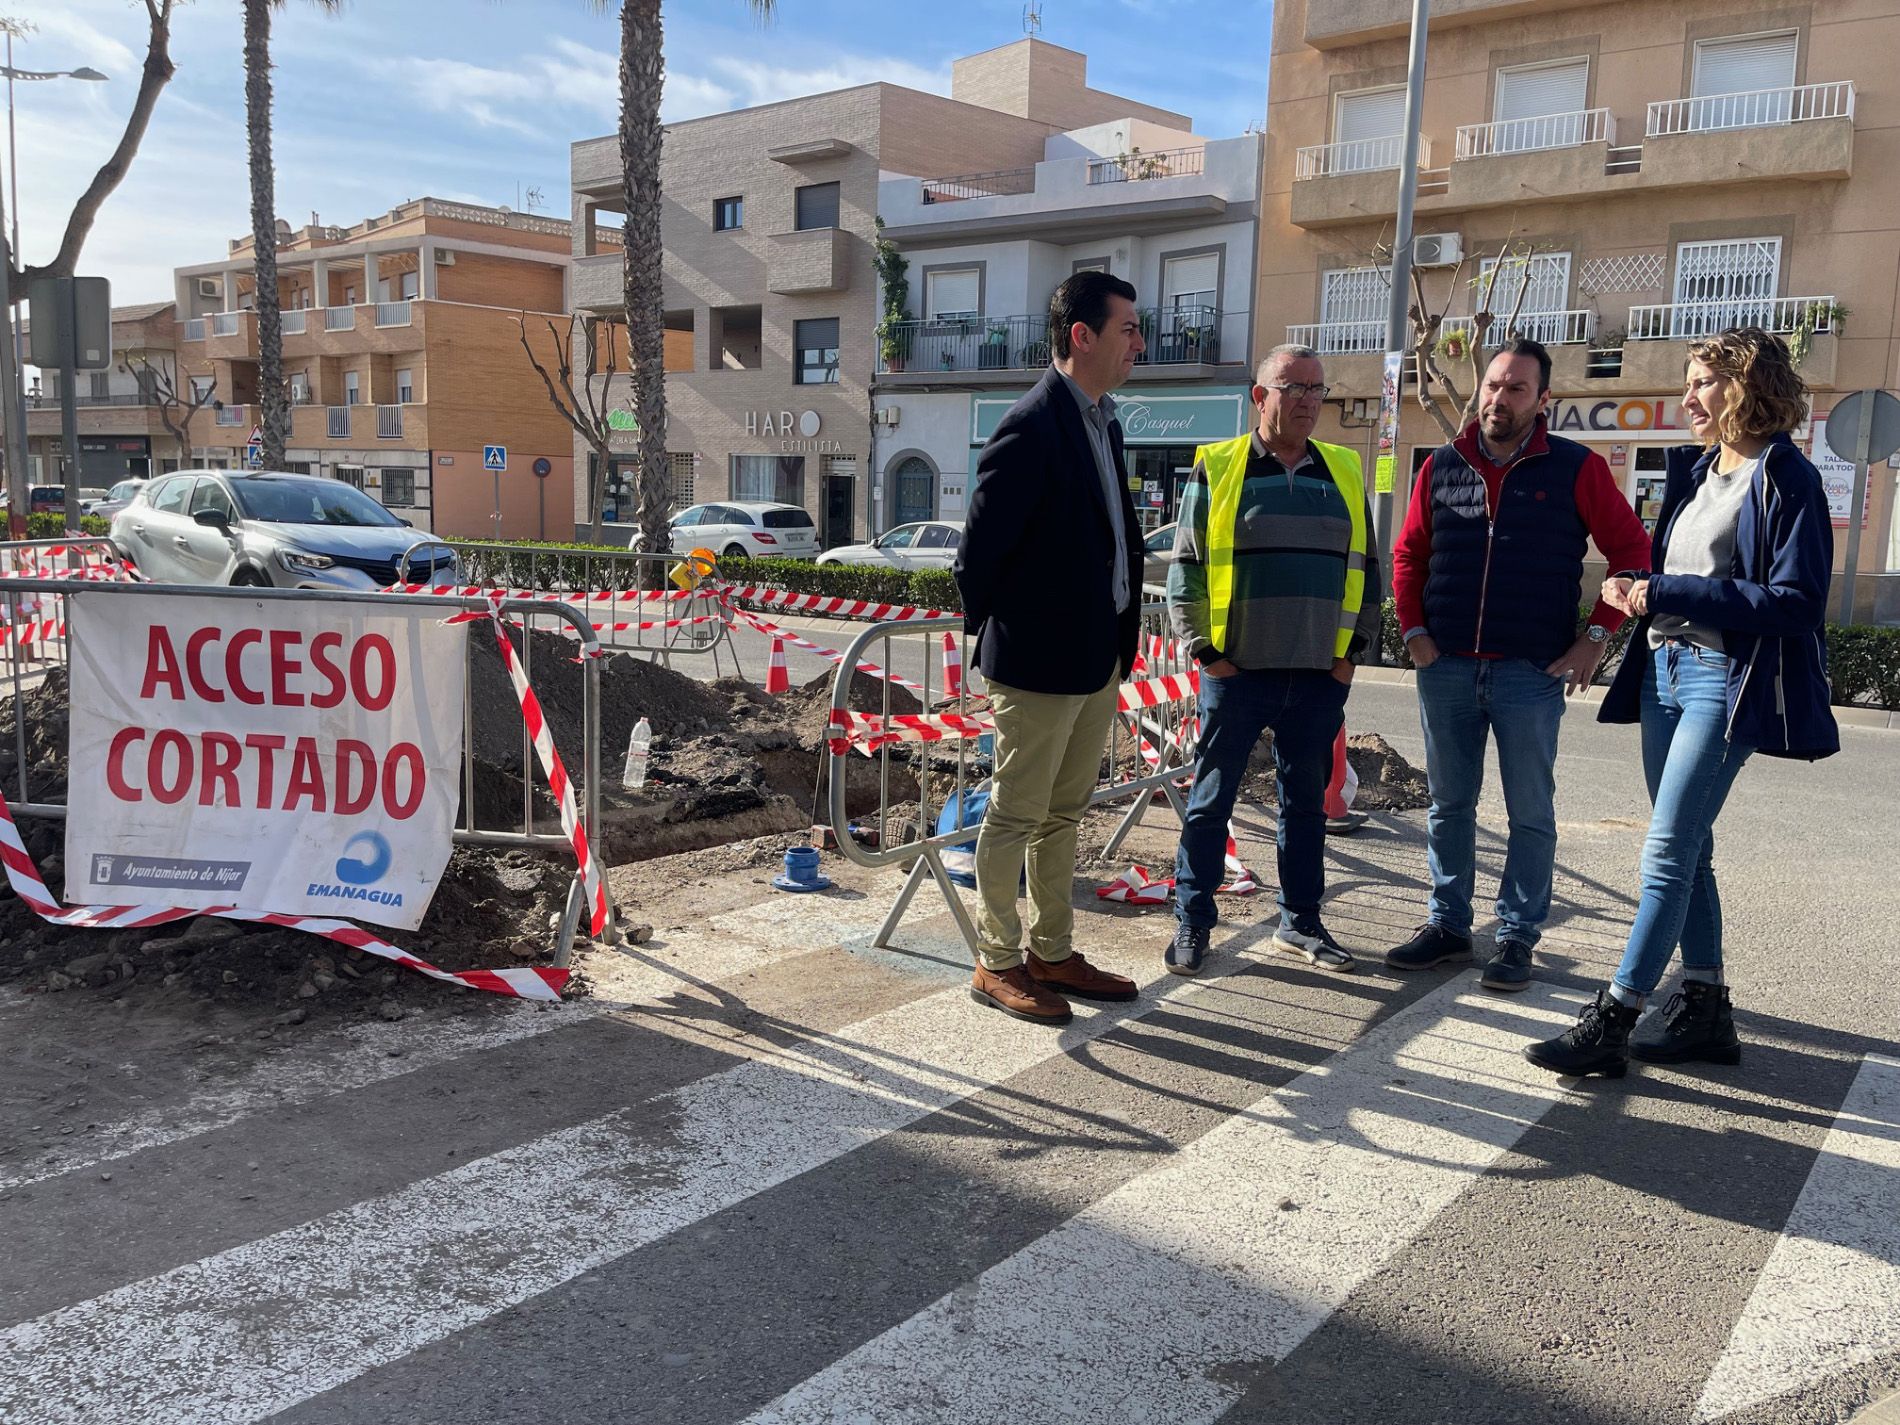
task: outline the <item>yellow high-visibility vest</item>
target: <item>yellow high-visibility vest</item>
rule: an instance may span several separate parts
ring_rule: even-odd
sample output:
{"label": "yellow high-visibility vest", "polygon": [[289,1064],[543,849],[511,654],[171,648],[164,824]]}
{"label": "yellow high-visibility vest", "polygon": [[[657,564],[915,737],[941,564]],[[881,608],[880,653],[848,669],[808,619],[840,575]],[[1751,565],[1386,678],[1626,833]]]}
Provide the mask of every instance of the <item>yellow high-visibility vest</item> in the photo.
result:
{"label": "yellow high-visibility vest", "polygon": [[[1206,581],[1210,610],[1210,636],[1215,648],[1224,650],[1233,592],[1235,539],[1242,487],[1251,450],[1251,434],[1196,449],[1196,457],[1205,470],[1210,491],[1206,543]],[[1313,441],[1350,512],[1351,536],[1344,593],[1335,644],[1335,657],[1347,656],[1364,597],[1367,538],[1362,467],[1358,453],[1345,446]]]}

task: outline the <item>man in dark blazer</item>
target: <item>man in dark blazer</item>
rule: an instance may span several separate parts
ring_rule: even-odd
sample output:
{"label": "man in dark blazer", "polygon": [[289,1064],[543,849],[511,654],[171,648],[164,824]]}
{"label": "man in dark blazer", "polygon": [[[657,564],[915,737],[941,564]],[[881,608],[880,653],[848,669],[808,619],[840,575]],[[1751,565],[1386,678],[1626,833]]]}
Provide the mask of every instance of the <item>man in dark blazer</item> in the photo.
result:
{"label": "man in dark blazer", "polygon": [[[987,682],[997,729],[992,789],[975,850],[980,945],[971,998],[1024,1020],[1059,1026],[1072,1018],[1066,997],[1132,1001],[1138,992],[1132,980],[1093,968],[1072,946],[1072,890],[1079,822],[1095,786],[1121,680],[1132,669],[1139,624],[1143,553],[1125,471],[1122,433],[1109,392],[1123,384],[1144,348],[1132,285],[1103,272],[1083,272],[1060,284],[1051,301],[1049,329],[1054,365],[1005,415],[979,456],[975,488],[955,570],[978,668]],[[1025,868],[1030,906],[1026,960],[1016,901]]]}

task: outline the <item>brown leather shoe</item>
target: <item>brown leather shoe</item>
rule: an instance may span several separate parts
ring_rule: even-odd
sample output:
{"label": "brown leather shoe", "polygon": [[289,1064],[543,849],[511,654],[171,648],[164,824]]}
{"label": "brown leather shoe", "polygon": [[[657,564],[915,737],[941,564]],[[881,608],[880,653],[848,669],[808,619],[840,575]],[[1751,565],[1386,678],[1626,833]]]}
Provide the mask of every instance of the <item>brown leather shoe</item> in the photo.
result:
{"label": "brown leather shoe", "polygon": [[1073,1017],[1071,1009],[1064,999],[1035,982],[1021,965],[1002,972],[994,972],[979,964],[975,969],[970,991],[973,1000],[1025,1021],[1056,1026],[1069,1023]]}
{"label": "brown leather shoe", "polygon": [[1103,971],[1089,964],[1081,953],[1073,953],[1063,960],[1054,962],[1043,961],[1032,954],[1025,957],[1029,977],[1039,985],[1060,995],[1107,1001],[1131,1001],[1138,998],[1138,988],[1132,979]]}

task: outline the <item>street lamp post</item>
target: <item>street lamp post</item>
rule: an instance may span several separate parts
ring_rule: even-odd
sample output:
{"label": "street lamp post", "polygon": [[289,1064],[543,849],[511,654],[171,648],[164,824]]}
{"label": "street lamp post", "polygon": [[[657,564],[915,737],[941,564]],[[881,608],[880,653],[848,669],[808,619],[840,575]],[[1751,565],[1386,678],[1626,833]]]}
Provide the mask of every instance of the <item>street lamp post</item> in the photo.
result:
{"label": "street lamp post", "polygon": [[[30,497],[26,469],[26,410],[21,356],[13,310],[16,298],[11,281],[19,246],[17,160],[14,132],[13,82],[69,79],[104,81],[108,76],[86,67],[65,71],[31,71],[12,66],[12,32],[6,34],[6,64],[0,67],[0,75],[8,82],[8,145],[13,204],[11,237],[8,241],[4,201],[0,201],[0,311],[0,412],[4,412],[4,452],[10,509],[10,526],[13,538],[23,538]],[[62,372],[61,392],[64,411],[62,443],[66,460],[77,470],[75,372]],[[67,517],[76,518],[76,506]]]}

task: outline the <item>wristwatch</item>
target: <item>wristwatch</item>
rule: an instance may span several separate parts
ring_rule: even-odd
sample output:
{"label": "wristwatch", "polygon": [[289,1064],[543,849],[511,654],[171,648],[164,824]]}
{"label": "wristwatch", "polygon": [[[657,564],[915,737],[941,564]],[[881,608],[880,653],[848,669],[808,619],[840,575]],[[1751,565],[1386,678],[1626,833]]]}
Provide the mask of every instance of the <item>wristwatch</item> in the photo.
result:
{"label": "wristwatch", "polygon": [[1605,644],[1610,636],[1610,631],[1603,626],[1592,623],[1586,627],[1585,634],[1592,643],[1601,646]]}

